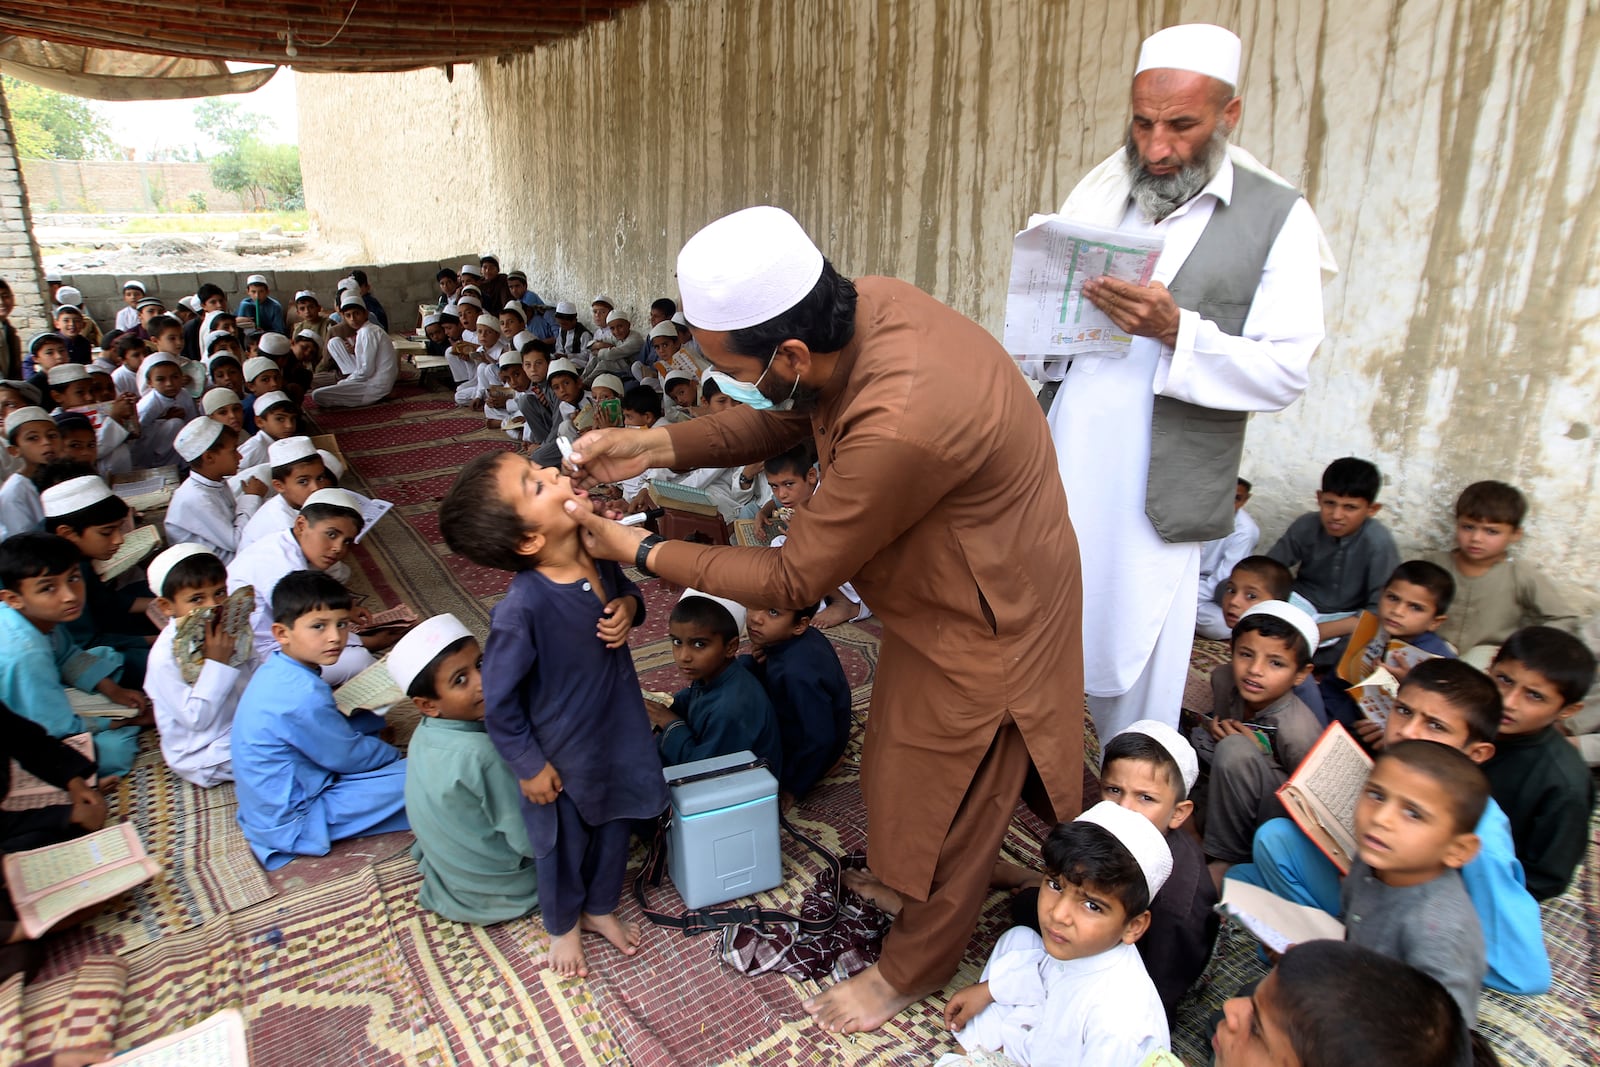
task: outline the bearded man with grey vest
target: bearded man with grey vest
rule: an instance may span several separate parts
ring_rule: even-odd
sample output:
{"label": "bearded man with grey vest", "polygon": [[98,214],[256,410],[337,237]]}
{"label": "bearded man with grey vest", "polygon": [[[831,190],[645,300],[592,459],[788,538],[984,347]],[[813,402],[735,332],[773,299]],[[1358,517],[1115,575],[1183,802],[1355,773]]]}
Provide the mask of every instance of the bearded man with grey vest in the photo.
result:
{"label": "bearded man with grey vest", "polygon": [[1222,27],[1194,24],[1164,29],[1143,42],[1133,84],[1126,147],[1093,169],[1069,195],[1059,214],[1077,222],[1164,237],[1164,247],[1148,287],[1102,277],[1085,285],[1082,293],[1134,339],[1125,354],[1025,361],[1024,370],[1044,382],[1050,425],[1083,558],[1085,691],[1100,736],[1106,739],[1145,717],[1177,725],[1193,639],[1201,542],[1223,536],[1233,528],[1233,495],[1249,412],[1281,410],[1307,386],[1309,361],[1323,338],[1322,274],[1335,269],[1316,217],[1298,191],[1227,140],[1242,114],[1238,86],[1240,39]]}

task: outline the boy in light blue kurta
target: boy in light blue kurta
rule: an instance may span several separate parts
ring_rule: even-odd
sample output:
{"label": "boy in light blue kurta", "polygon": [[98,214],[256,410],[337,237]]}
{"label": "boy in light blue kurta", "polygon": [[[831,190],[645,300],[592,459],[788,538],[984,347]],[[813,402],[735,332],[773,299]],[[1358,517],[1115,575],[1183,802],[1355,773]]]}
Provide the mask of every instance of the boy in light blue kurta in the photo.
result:
{"label": "boy in light blue kurta", "polygon": [[[77,618],[84,610],[86,595],[80,568],[81,554],[68,540],[51,534],[27,533],[8,538],[0,547],[0,659],[0,701],[60,739],[86,732],[94,733],[99,775],[108,779],[129,773],[137,752],[139,727],[153,721],[148,700],[143,693],[124,688],[115,681],[122,667],[122,655],[105,648],[83,649],[74,642],[62,624]],[[110,719],[77,716],[69,702],[65,686],[102,695],[139,713],[134,719],[112,727]]]}
{"label": "boy in light blue kurta", "polygon": [[297,855],[327,855],[333,841],[408,829],[404,796],[406,764],[396,748],[375,736],[385,727],[382,717],[360,709],[347,718],[339,710],[320,670],[337,662],[346,645],[352,602],[348,590],[323,572],[295,571],[281,579],[272,593],[272,634],[280,647],[255,673],[242,697],[233,723],[232,758],[239,804],[238,821],[257,859],[269,870],[281,867]]}
{"label": "boy in light blue kurta", "polygon": [[452,615],[444,614],[423,622],[399,640],[386,662],[397,685],[414,701],[423,716],[409,744],[405,793],[408,817],[417,840],[411,852],[424,878],[417,899],[424,908],[455,921],[488,925],[526,915],[539,905],[535,862],[522,812],[519,783],[498,754],[484,724],[485,705],[481,670],[483,655],[478,640]]}

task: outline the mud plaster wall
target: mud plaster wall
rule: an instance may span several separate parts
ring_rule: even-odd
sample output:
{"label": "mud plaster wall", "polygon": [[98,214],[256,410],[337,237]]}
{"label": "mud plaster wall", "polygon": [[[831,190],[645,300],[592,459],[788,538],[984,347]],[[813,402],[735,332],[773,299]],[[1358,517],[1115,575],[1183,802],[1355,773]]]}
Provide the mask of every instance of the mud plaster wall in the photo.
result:
{"label": "mud plaster wall", "polygon": [[672,294],[675,250],[705,220],[755,202],[789,207],[843,271],[904,277],[1000,332],[1012,234],[1031,212],[1056,207],[1079,176],[1120,144],[1136,42],[1161,24],[1211,19],[1245,38],[1244,117],[1235,139],[1307,190],[1345,270],[1325,291],[1329,332],[1305,397],[1283,413],[1254,418],[1244,470],[1258,487],[1253,509],[1269,542],[1311,500],[1322,465],[1341,454],[1368,455],[1386,471],[1385,516],[1407,550],[1447,542],[1454,493],[1474,478],[1499,477],[1521,485],[1533,503],[1524,553],[1572,585],[1587,605],[1600,601],[1600,540],[1593,538],[1600,352],[1600,152],[1600,12],[1582,0],[1257,0],[1249,2],[1022,0],[797,0],[775,3],[656,0],[531,55],[439,72],[300,78],[303,165],[312,213],[330,237],[363,242],[374,262],[424,258],[475,243],[528,270],[541,294],[584,302],[602,288],[641,314],[649,298]]}

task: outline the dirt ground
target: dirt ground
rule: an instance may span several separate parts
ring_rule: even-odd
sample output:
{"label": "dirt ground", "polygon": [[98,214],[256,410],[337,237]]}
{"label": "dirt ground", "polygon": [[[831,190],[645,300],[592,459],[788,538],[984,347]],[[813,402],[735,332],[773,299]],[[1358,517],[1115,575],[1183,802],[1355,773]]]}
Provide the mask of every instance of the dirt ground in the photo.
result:
{"label": "dirt ground", "polygon": [[[121,228],[133,215],[34,214],[33,229],[46,270],[67,273],[103,272],[112,274],[173,273],[215,270],[308,270],[338,268],[360,259],[360,249],[323,243],[312,231],[281,230],[275,226],[263,229],[247,215],[213,215],[201,217],[207,228],[202,231],[146,234],[121,232]],[[200,221],[194,216],[183,216],[184,221]],[[160,219],[164,216],[139,216]]]}

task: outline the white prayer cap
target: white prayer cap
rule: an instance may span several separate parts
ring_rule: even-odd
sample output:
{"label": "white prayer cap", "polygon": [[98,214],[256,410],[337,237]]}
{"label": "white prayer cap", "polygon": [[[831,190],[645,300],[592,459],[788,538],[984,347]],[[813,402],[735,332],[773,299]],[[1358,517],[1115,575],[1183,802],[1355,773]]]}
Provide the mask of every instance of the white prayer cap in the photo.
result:
{"label": "white prayer cap", "polygon": [[145,286],[139,281],[135,279],[130,279],[123,282],[122,289],[126,290],[130,288],[135,289],[141,292],[145,292]]}
{"label": "white prayer cap", "polygon": [[397,641],[383,663],[399,689],[407,694],[418,677],[447,647],[457,642],[474,636],[453,614],[440,614],[432,617],[418,624]]}
{"label": "white prayer cap", "polygon": [[422,325],[424,329],[429,326],[439,323],[441,317],[438,312],[426,314],[422,320]]}
{"label": "white prayer cap", "polygon": [[232,313],[224,309],[210,311],[205,313],[201,326],[201,333],[208,334],[213,331],[213,323],[220,317],[233,317]]}
{"label": "white prayer cap", "polygon": [[718,331],[735,330],[763,323],[792,308],[812,290],[823,273],[824,257],[792,215],[777,207],[759,206],[738,211],[712,222],[690,238],[677,257],[677,274],[686,315],[692,311],[695,325]]}
{"label": "white prayer cap", "polygon": [[352,276],[347,276],[336,282],[336,290],[341,291],[360,288],[360,282]]}
{"label": "white prayer cap", "polygon": [[81,306],[82,300],[81,291],[75,287],[69,286],[62,286],[57,290],[56,299],[60,305]]}
{"label": "white prayer cap", "polygon": [[219,421],[206,417],[200,417],[188,422],[178,434],[174,446],[179,455],[187,462],[193,462],[214,445],[226,427]]}
{"label": "white prayer cap", "polygon": [[471,294],[476,294],[481,297],[482,293],[482,288],[475,284],[467,283],[461,287],[460,292]]}
{"label": "white prayer cap", "polygon": [[615,304],[608,295],[602,293],[594,296],[590,301],[591,307],[595,304],[603,304],[610,308],[614,308]]}
{"label": "white prayer cap", "polygon": [[165,583],[168,576],[177,564],[188,558],[198,555],[212,555],[211,550],[205,546],[194,543],[183,543],[174,545],[164,550],[153,558],[146,567],[146,576],[149,587],[158,596],[165,596]]}
{"label": "white prayer cap", "polygon": [[72,515],[113,496],[113,492],[99,476],[85,475],[61,482],[40,493],[40,502],[47,517],[58,517]]}
{"label": "white prayer cap", "polygon": [[208,390],[202,397],[201,406],[203,413],[208,416],[212,415],[226,407],[234,405],[242,404],[241,397],[231,389],[224,387],[218,387]]}
{"label": "white prayer cap", "polygon": [[672,316],[670,320],[673,324],[687,328],[688,324],[686,317],[682,311],[678,311]]}
{"label": "white prayer cap", "polygon": [[271,442],[268,449],[268,464],[275,468],[306,460],[318,454],[318,450],[308,436],[292,436]]}
{"label": "white prayer cap", "polygon": [[466,294],[458,298],[456,304],[458,308],[463,305],[475,307],[481,311],[483,309],[483,305],[480,299],[470,294]]}
{"label": "white prayer cap", "polygon": [[335,481],[341,480],[345,471],[345,466],[335,454],[325,449],[318,449],[318,455],[322,458],[325,467]]}
{"label": "white prayer cap", "polygon": [[318,300],[314,291],[307,289],[296,291],[294,298],[295,302],[305,299]]}
{"label": "white prayer cap", "polygon": [[84,366],[73,363],[68,363],[51,368],[47,373],[47,381],[50,386],[59,386],[82,380],[86,380],[89,376],[87,370]]}
{"label": "white prayer cap", "polygon": [[610,373],[606,373],[597,376],[591,383],[591,389],[603,387],[611,389],[619,398],[624,392],[622,381],[619,376]]}
{"label": "white prayer cap", "polygon": [[246,381],[251,382],[262,374],[272,371],[279,371],[280,367],[275,361],[264,356],[257,356],[251,358],[244,363],[243,370]]}
{"label": "white prayer cap", "polygon": [[193,295],[189,295],[179,299],[178,304],[194,313],[198,314],[203,309],[197,297]]}
{"label": "white prayer cap", "polygon": [[691,385],[695,384],[695,378],[687,372],[680,369],[675,369],[666,374],[663,384],[664,389],[669,389],[674,381],[682,381],[690,383]]}
{"label": "white prayer cap", "polygon": [[503,367],[521,367],[521,354],[514,350],[510,350],[502,354],[498,359],[498,366]]}
{"label": "white prayer cap", "polygon": [[314,504],[320,504],[348,509],[360,515],[362,511],[361,505],[354,495],[344,489],[336,488],[325,488],[318,490],[309,496],[302,506],[302,510]]}
{"label": "white prayer cap", "polygon": [[301,329],[295,336],[296,339],[304,338],[310,340],[316,345],[319,353],[322,347],[322,339],[315,331],[308,329]]}
{"label": "white prayer cap", "polygon": [[1236,88],[1238,84],[1242,47],[1238,36],[1223,27],[1202,23],[1192,23],[1165,28],[1145,39],[1140,50],[1135,75],[1153,69],[1168,69],[1196,72],[1216,79]]}
{"label": "white prayer cap", "polygon": [[219,352],[206,356],[203,361],[208,372],[211,371],[217,363],[223,360],[231,360],[236,363],[240,362],[238,358],[232,351]]}
{"label": "white prayer cap", "polygon": [[257,341],[258,350],[269,355],[287,355],[290,351],[290,339],[281,333],[273,332],[266,332]]}
{"label": "white prayer cap", "polygon": [[217,329],[219,330],[212,330],[205,334],[203,345],[205,351],[209,356],[211,348],[217,341],[224,340],[236,340],[235,335],[230,331]]}
{"label": "white prayer cap", "polygon": [[458,271],[458,275],[471,275],[481,277],[482,275],[481,265],[473,263],[464,263]]}
{"label": "white prayer cap", "polygon": [[664,338],[677,339],[677,332],[676,325],[670,321],[664,321],[651,328],[648,335],[649,339]]}
{"label": "white prayer cap", "polygon": [[580,377],[578,370],[573,361],[567,358],[559,358],[550,363],[547,372],[547,381],[559,374],[570,374],[576,377]]}
{"label": "white prayer cap", "polygon": [[[1132,733],[1143,734],[1161,745],[1171,756],[1177,765],[1186,791],[1192,791],[1199,776],[1199,765],[1196,753],[1190,742],[1171,726],[1158,720],[1145,719],[1134,722],[1114,736],[1112,740],[1125,734]],[[1104,757],[1102,753],[1102,771],[1104,766]]]}
{"label": "white prayer cap", "polygon": [[498,338],[501,334],[500,324],[493,317],[486,314],[481,314],[476,321],[474,332],[479,336],[480,342],[484,333],[492,333]]}
{"label": "white prayer cap", "polygon": [[[53,427],[54,423],[48,412],[38,406],[29,406],[16,409],[6,416],[4,424],[4,431],[8,440],[23,425],[33,422],[49,422]],[[567,362],[570,367],[570,361],[557,361]]]}
{"label": "white prayer cap", "polygon": [[696,590],[692,588],[686,588],[679,598],[679,602],[690,597],[699,597],[714,601],[727,609],[732,616],[741,635],[746,633],[746,609],[740,604],[732,600]]}
{"label": "white prayer cap", "polygon": [[714,382],[720,391],[727,394],[726,385],[734,381],[730,376],[708,367],[701,375],[700,381],[702,386],[707,382]]}
{"label": "white prayer cap", "polygon": [[252,410],[258,416],[264,414],[268,409],[277,404],[292,403],[291,398],[283,391],[271,391],[255,397]]}
{"label": "white prayer cap", "polygon": [[367,308],[358,288],[344,289],[339,302],[340,311],[353,307],[363,309]]}
{"label": "white prayer cap", "polygon": [[607,325],[618,322],[627,322],[631,324],[631,317],[625,312],[618,310],[613,310],[607,317]]}
{"label": "white prayer cap", "polygon": [[554,310],[555,315],[563,317],[576,316],[577,312],[574,302],[562,300],[557,303]]}
{"label": "white prayer cap", "polygon": [[90,361],[87,367],[89,374],[100,373],[108,375],[114,373],[116,367],[106,359],[102,357],[98,357]]}
{"label": "white prayer cap", "polygon": [[140,365],[139,374],[147,380],[154,368],[163,364],[171,364],[177,366],[181,366],[178,359],[170,353],[157,352],[149,355]]}
{"label": "white prayer cap", "polygon": [[510,313],[526,323],[528,317],[526,309],[517,301],[514,300],[503,305],[500,313],[505,314]]}
{"label": "white prayer cap", "polygon": [[63,275],[56,271],[46,272],[45,279],[47,283],[60,283],[63,279]]}
{"label": "white prayer cap", "polygon": [[268,286],[267,278],[261,274],[252,274],[247,277],[246,286],[260,284],[258,285]]}
{"label": "white prayer cap", "polygon": [[1149,897],[1153,900],[1171,873],[1173,862],[1171,851],[1161,832],[1143,815],[1109,801],[1102,801],[1074,820],[1093,823],[1103,828],[1120,842],[1133,857],[1144,875]]}
{"label": "white prayer cap", "polygon": [[1241,620],[1256,615],[1268,615],[1276,617],[1288,623],[1300,632],[1305,639],[1310,651],[1315,652],[1321,640],[1317,624],[1311,616],[1301,609],[1285,601],[1273,601],[1260,602],[1241,615]]}
{"label": "white prayer cap", "polygon": [[530,331],[522,330],[512,339],[512,343],[519,353],[526,344],[537,339]]}
{"label": "white prayer cap", "polygon": [[42,399],[39,390],[31,383],[20,380],[2,379],[0,383],[0,387],[9,388],[21,394],[33,406],[37,406]]}

